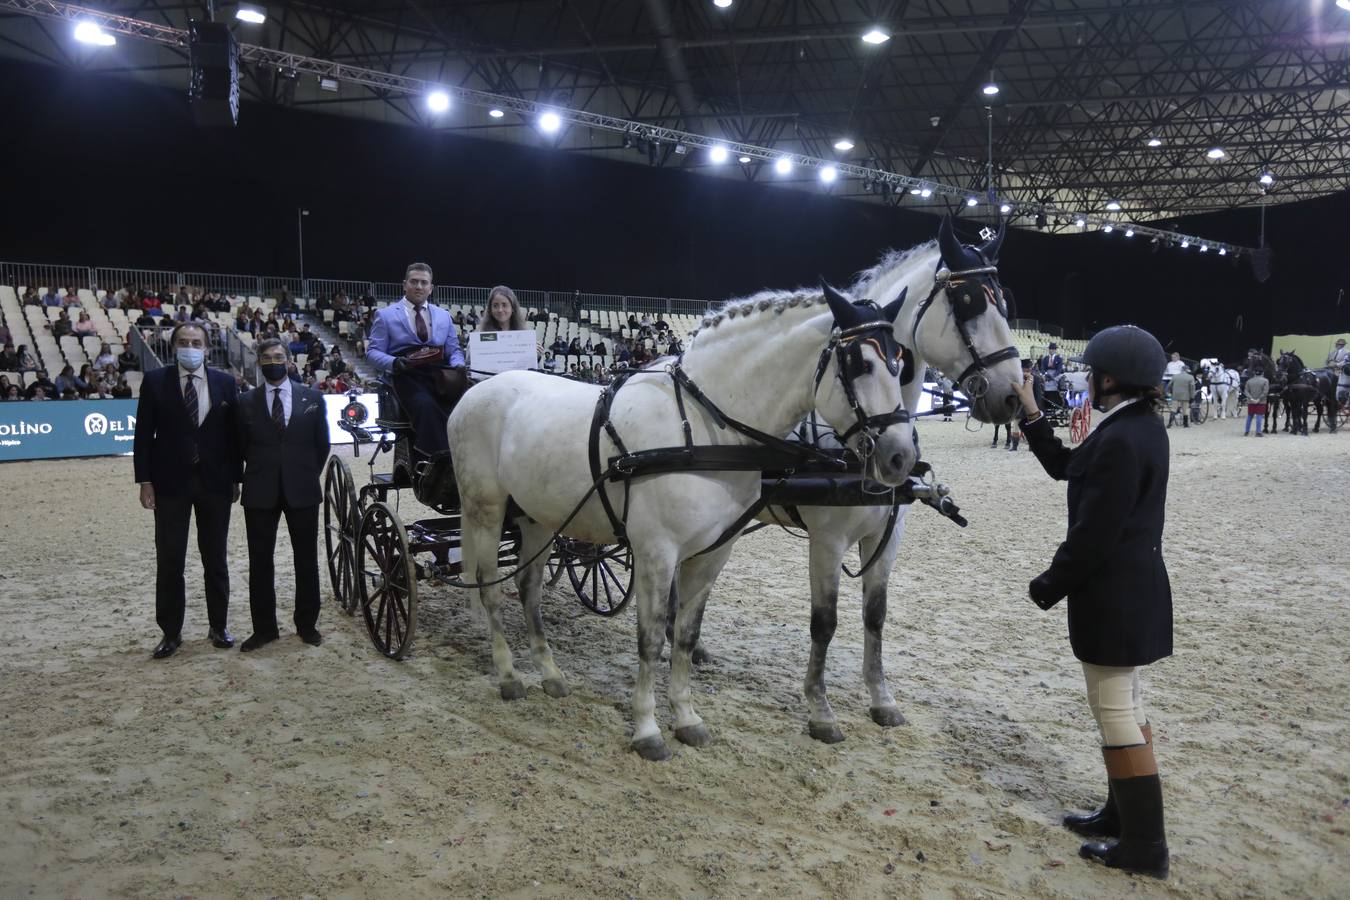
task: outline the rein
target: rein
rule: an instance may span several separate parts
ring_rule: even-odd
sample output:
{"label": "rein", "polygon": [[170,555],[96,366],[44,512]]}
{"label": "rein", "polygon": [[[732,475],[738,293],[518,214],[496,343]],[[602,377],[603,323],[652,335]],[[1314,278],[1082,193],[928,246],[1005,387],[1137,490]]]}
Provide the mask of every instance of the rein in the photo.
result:
{"label": "rein", "polygon": [[[972,361],[955,380],[972,399],[982,395],[988,388],[987,368],[1000,362],[1019,358],[1017,347],[1009,346],[982,356],[975,347],[965,323],[977,315],[978,311],[967,311],[974,302],[968,290],[963,296],[960,306],[948,293],[957,330]],[[955,271],[948,270],[939,263],[933,288],[918,308],[911,331],[911,342],[917,347],[917,331],[924,315],[933,304],[938,294],[964,285],[972,278],[978,279],[985,304],[990,303],[1002,314],[994,288],[997,284],[997,266],[991,265]],[[978,375],[983,383],[977,390],[975,381],[968,385],[967,381]]]}

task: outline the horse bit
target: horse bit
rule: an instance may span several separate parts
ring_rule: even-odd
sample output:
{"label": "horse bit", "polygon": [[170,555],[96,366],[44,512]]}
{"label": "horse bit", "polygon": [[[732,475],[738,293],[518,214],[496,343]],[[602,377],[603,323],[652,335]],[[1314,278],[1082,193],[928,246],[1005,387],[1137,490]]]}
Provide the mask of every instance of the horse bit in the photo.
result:
{"label": "horse bit", "polygon": [[[977,399],[987,393],[990,386],[987,368],[1006,360],[1019,358],[1020,354],[1016,347],[1008,346],[982,357],[975,347],[965,323],[979,316],[990,303],[1007,320],[1006,310],[1001,301],[1001,291],[998,286],[996,264],[954,271],[949,270],[939,262],[933,289],[921,304],[915,317],[910,339],[917,345],[917,331],[922,319],[939,292],[946,290],[949,301],[952,305],[956,328],[972,360],[957,378],[957,382],[970,398]],[[981,259],[985,258],[983,252],[977,249]]]}

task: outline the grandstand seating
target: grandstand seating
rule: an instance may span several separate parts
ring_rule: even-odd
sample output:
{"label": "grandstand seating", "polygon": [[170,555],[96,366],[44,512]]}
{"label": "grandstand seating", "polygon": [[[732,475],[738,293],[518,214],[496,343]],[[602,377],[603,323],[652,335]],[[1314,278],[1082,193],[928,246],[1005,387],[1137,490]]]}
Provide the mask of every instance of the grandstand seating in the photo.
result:
{"label": "grandstand seating", "polygon": [[[26,345],[37,359],[40,366],[54,378],[65,365],[70,365],[78,372],[82,366],[97,357],[101,342],[106,341],[115,355],[123,351],[131,324],[122,310],[103,310],[98,301],[104,294],[81,289],[77,293],[81,308],[88,313],[95,326],[95,334],[82,337],[69,335],[58,340],[51,335],[49,323],[59,316],[59,308],[21,307],[19,297],[27,290],[26,286],[13,287],[0,284],[0,320],[10,328],[15,346]],[[140,378],[132,379],[129,374],[128,382],[133,387],[133,396],[138,396]],[[39,285],[37,292],[43,296],[48,288]],[[58,289],[58,296],[65,297],[65,289]]]}

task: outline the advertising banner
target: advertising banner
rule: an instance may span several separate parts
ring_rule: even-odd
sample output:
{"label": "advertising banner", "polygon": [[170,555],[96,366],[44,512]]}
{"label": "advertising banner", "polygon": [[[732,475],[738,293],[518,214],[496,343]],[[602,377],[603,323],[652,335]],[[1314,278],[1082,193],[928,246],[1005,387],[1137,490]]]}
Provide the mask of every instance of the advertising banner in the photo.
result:
{"label": "advertising banner", "polygon": [[31,459],[117,455],[131,452],[135,426],[136,400],[96,400],[92,401],[25,401],[0,403],[0,462]]}

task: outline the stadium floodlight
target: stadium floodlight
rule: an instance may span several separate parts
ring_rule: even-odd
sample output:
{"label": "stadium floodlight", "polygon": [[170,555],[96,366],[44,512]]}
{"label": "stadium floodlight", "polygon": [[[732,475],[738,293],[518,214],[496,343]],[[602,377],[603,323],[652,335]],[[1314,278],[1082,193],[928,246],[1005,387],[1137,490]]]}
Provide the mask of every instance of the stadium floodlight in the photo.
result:
{"label": "stadium floodlight", "polygon": [[250,24],[260,25],[266,21],[266,15],[265,10],[260,7],[249,5],[240,5],[236,11],[235,18],[240,21]]}
{"label": "stadium floodlight", "polygon": [[539,127],[546,133],[555,133],[561,128],[561,118],[557,113],[549,111],[542,114],[538,120]]}
{"label": "stadium floodlight", "polygon": [[1114,230],[1114,226],[1110,224],[1106,224],[1102,230],[1107,233],[1112,233]]}
{"label": "stadium floodlight", "polygon": [[1086,223],[1086,219],[1080,217],[1075,220],[1075,225],[1080,228],[1085,227]]}
{"label": "stadium floodlight", "polygon": [[879,28],[874,27],[864,34],[861,39],[866,43],[873,45],[880,45],[890,40],[891,35],[887,32]]}
{"label": "stadium floodlight", "polygon": [[845,138],[841,138],[834,143],[834,149],[845,152],[854,149],[854,143],[846,137]]}
{"label": "stadium floodlight", "polygon": [[1130,238],[1135,235],[1135,231],[1131,228],[1127,228],[1125,232],[1125,237]]}
{"label": "stadium floodlight", "polygon": [[1350,0],[1336,0],[1336,6],[1343,10],[1350,11]]}
{"label": "stadium floodlight", "polygon": [[722,9],[726,9],[732,6],[733,0],[714,0],[714,4],[717,8]]}
{"label": "stadium floodlight", "polygon": [[1207,244],[1201,243],[1199,249],[1199,253],[1204,253],[1208,252],[1209,248]]}
{"label": "stadium floodlight", "polygon": [[95,23],[88,21],[82,21],[76,25],[74,36],[77,41],[97,46],[113,46],[116,42],[115,36],[105,32]]}
{"label": "stadium floodlight", "polygon": [[1220,247],[1217,253],[1221,256],[1227,256],[1227,251],[1225,247]]}
{"label": "stadium floodlight", "polygon": [[1189,239],[1183,238],[1180,244],[1180,249],[1186,249],[1190,247],[1190,243]]}
{"label": "stadium floodlight", "polygon": [[1274,174],[1267,170],[1260,175],[1258,180],[1261,185],[1266,186],[1272,185],[1275,181]]}
{"label": "stadium floodlight", "polygon": [[715,145],[709,149],[709,159],[715,164],[721,164],[727,161],[728,155],[728,151],[726,147],[722,145]]}
{"label": "stadium floodlight", "polygon": [[909,192],[911,195],[918,196],[921,190],[918,186],[910,188]]}
{"label": "stadium floodlight", "polygon": [[838,171],[836,167],[832,165],[826,165],[819,170],[819,177],[821,181],[827,184],[834,182],[837,179]]}
{"label": "stadium floodlight", "polygon": [[920,196],[924,198],[928,198],[932,196],[933,190],[930,186],[924,185],[920,190]]}
{"label": "stadium floodlight", "polygon": [[972,196],[966,198],[965,205],[972,208],[978,205],[978,199]]}
{"label": "stadium floodlight", "polygon": [[1207,158],[1217,161],[1226,157],[1226,152],[1223,148],[1215,146],[1209,149],[1206,154]]}
{"label": "stadium floodlight", "polygon": [[1010,204],[1004,203],[999,208],[1001,214],[1007,215],[1012,212],[1012,207]]}
{"label": "stadium floodlight", "polygon": [[780,175],[786,175],[790,173],[794,165],[789,157],[784,156],[777,159],[774,164],[775,172]]}
{"label": "stadium floodlight", "polygon": [[1106,210],[1111,211],[1119,211],[1121,208],[1121,204],[1116,200],[1110,200],[1106,205]]}
{"label": "stadium floodlight", "polygon": [[1156,148],[1162,145],[1162,140],[1156,137],[1150,137],[1147,142],[1147,146],[1151,148]]}
{"label": "stadium floodlight", "polygon": [[742,164],[749,164],[752,160],[750,156],[743,155],[739,157],[739,162]]}
{"label": "stadium floodlight", "polygon": [[1000,86],[993,82],[990,82],[983,85],[981,89],[982,94],[988,97],[992,97],[998,95],[1000,91]]}
{"label": "stadium floodlight", "polygon": [[428,94],[426,102],[428,107],[432,112],[437,113],[445,112],[450,106],[450,97],[444,90],[437,90]]}
{"label": "stadium floodlight", "polygon": [[497,119],[504,118],[505,112],[499,108],[493,108],[489,110],[488,115],[492,118]]}

